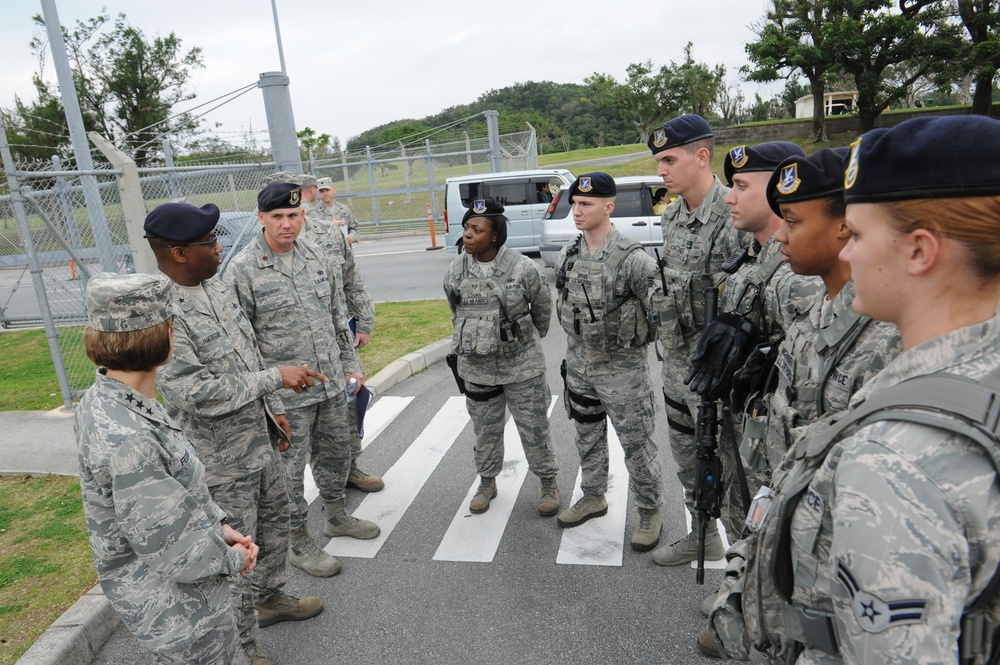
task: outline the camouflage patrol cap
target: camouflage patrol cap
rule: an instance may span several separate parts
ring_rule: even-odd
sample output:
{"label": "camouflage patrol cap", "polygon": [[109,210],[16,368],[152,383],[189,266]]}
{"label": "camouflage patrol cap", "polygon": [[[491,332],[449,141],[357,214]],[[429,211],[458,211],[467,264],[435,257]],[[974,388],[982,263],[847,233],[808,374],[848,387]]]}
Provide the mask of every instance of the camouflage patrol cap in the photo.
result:
{"label": "camouflage patrol cap", "polygon": [[661,127],[654,130],[650,135],[647,144],[653,155],[671,148],[683,145],[714,136],[713,132],[708,122],[698,114],[684,114],[668,121]]}
{"label": "camouflage patrol cap", "polygon": [[724,164],[724,173],[729,185],[734,184],[732,179],[736,172],[773,172],[780,162],[789,157],[806,157],[803,149],[795,143],[780,141],[774,141],[751,146],[742,145],[732,148],[727,154]]}
{"label": "camouflage patrol cap", "polygon": [[128,332],[149,328],[167,320],[175,314],[174,300],[171,294],[171,280],[163,275],[135,274],[128,275],[103,272],[95,275],[87,282],[86,297],[89,325],[98,331],[107,332]]}
{"label": "camouflage patrol cap", "polygon": [[317,178],[317,185],[319,190],[328,189],[333,189],[333,183],[332,178],[327,177]]}
{"label": "camouflage patrol cap", "polygon": [[286,171],[281,171],[265,176],[265,183],[278,182],[296,183],[296,176],[292,172]]}
{"label": "camouflage patrol cap", "polygon": [[297,208],[301,206],[301,189],[298,185],[286,182],[272,182],[263,188],[259,193],[257,199],[258,211],[265,212],[281,208]]}
{"label": "camouflage patrol cap", "polygon": [[958,198],[1000,195],[1000,162],[996,159],[1000,146],[1000,121],[980,114],[910,119],[889,129],[879,128],[865,133],[851,144],[851,152],[846,163],[844,182],[846,203],[871,203],[930,198]]}
{"label": "camouflage patrol cap", "polygon": [[316,177],[309,174],[299,174],[295,179],[295,183],[301,187],[316,186],[318,181]]}
{"label": "camouflage patrol cap", "polygon": [[783,217],[780,210],[780,203],[790,203],[837,196],[842,196],[844,162],[849,150],[845,146],[840,148],[825,148],[805,157],[790,157],[782,161],[773,172],[767,185],[766,194],[769,205],[776,215]]}

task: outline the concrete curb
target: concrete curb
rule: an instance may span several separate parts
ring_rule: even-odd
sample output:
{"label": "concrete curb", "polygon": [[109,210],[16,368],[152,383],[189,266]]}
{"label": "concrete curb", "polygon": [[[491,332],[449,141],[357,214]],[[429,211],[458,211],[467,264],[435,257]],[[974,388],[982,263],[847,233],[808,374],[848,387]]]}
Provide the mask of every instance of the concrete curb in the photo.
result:
{"label": "concrete curb", "polygon": [[[89,665],[122,622],[98,584],[80,599],[51,625],[16,663],[16,665]],[[393,361],[365,383],[377,396],[393,387],[402,381],[445,358],[450,349],[451,338],[447,337]]]}

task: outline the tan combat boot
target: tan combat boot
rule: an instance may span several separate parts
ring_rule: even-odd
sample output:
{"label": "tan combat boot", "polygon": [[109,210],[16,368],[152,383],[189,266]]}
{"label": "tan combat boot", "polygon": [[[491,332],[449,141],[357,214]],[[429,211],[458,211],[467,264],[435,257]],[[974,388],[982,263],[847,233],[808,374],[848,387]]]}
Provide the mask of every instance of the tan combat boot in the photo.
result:
{"label": "tan combat boot", "polygon": [[489,509],[491,500],[497,496],[497,488],[495,478],[481,477],[481,482],[477,493],[470,502],[469,507],[470,511],[477,514],[485,512]]}
{"label": "tan combat boot", "polygon": [[560,513],[557,518],[558,526],[565,528],[571,528],[579,525],[593,518],[607,515],[608,505],[605,495],[584,494],[574,505]]}
{"label": "tan combat boot", "polygon": [[324,605],[321,599],[314,597],[297,598],[278,590],[273,593],[265,600],[255,603],[255,607],[258,613],[258,626],[266,627],[282,621],[299,621],[313,618],[323,611]]}
{"label": "tan combat boot", "polygon": [[633,534],[631,541],[631,546],[634,551],[645,552],[653,549],[659,541],[661,530],[661,514],[659,509],[638,508],[640,520],[639,524]]}
{"label": "tan combat boot", "polygon": [[541,488],[541,497],[537,506],[540,516],[554,516],[559,510],[559,497],[556,479],[554,475],[552,478],[540,478]]}
{"label": "tan combat boot", "polygon": [[[683,538],[655,550],[651,556],[655,564],[663,566],[675,566],[689,563],[698,559],[699,533],[696,520],[694,529]],[[706,528],[705,545],[705,561],[716,561],[725,557],[725,548],[718,531],[717,520],[712,519]]]}
{"label": "tan combat boot", "polygon": [[324,526],[324,536],[333,537],[346,536],[362,540],[374,539],[380,535],[380,527],[373,522],[356,518],[346,513],[344,499],[332,502],[324,502],[324,508],[326,519]]}
{"label": "tan combat boot", "polygon": [[378,492],[384,488],[384,482],[381,477],[362,471],[357,465],[356,460],[352,460],[350,472],[347,481],[347,487],[353,488],[365,492]]}
{"label": "tan combat boot", "polygon": [[316,577],[330,577],[339,573],[342,567],[339,561],[334,557],[326,553],[313,541],[304,528],[290,530],[289,537],[289,563]]}
{"label": "tan combat boot", "polygon": [[272,665],[271,662],[263,652],[258,641],[254,639],[252,642],[244,644],[243,646],[247,661],[251,665]]}

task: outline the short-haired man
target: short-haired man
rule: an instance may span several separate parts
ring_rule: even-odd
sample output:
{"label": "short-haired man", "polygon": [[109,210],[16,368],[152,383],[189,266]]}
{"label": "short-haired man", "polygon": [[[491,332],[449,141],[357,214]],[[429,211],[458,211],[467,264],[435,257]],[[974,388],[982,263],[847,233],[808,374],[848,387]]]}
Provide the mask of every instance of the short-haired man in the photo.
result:
{"label": "short-haired man", "polygon": [[556,517],[559,525],[566,529],[606,514],[609,459],[606,418],[610,418],[621,441],[639,515],[639,523],[632,536],[631,547],[638,552],[655,548],[661,532],[662,478],[657,446],[654,440],[655,402],[648,366],[648,343],[656,336],[647,317],[648,301],[656,289],[657,266],[637,242],[626,239],[610,221],[616,197],[616,182],[606,173],[596,172],[581,176],[569,187],[568,196],[574,222],[582,235],[561,250],[556,269],[559,321],[568,334],[567,354],[564,365],[567,412],[575,425],[581,463],[583,497]]}
{"label": "short-haired man", "polygon": [[345,236],[348,243],[353,244],[359,241],[359,233],[358,222],[352,211],[345,205],[335,200],[336,190],[331,177],[318,178],[318,190],[320,201],[317,205],[317,209],[320,214],[332,220]]}
{"label": "short-haired man", "polygon": [[252,665],[269,663],[258,642],[258,621],[254,605],[260,613],[260,624],[266,626],[280,621],[306,619],[321,613],[324,603],[318,598],[296,598],[284,592],[288,546],[288,499],[281,462],[269,431],[269,421],[289,433],[283,405],[275,394],[281,387],[298,391],[326,378],[305,366],[266,368],[256,345],[253,328],[242,312],[231,290],[217,276],[221,249],[214,232],[221,212],[213,203],[199,208],[187,203],[169,203],[156,207],[145,219],[144,229],[161,271],[173,282],[177,308],[173,321],[174,339],[172,358],[157,374],[157,384],[167,411],[186,434],[206,468],[206,481],[216,503],[226,511],[229,523],[240,532],[251,535],[260,548],[256,575],[249,577],[234,577],[230,579],[241,643]]}
{"label": "short-haired man", "polygon": [[352,462],[345,391],[348,379],[355,378],[360,389],[364,376],[347,321],[346,310],[336,278],[337,266],[315,244],[295,242],[304,224],[300,187],[284,182],[272,182],[258,194],[258,214],[263,231],[232,260],[225,277],[235,290],[241,306],[253,326],[263,358],[271,365],[306,364],[322,372],[330,380],[297,394],[288,390],[281,394],[292,431],[292,444],[283,457],[292,505],[289,561],[316,576],[332,576],[341,570],[338,561],[321,550],[305,530],[308,507],[304,497],[303,473],[307,461],[311,461],[313,475],[325,505],[324,535],[372,539],[381,532],[377,524],[352,517],[345,512],[345,489]]}
{"label": "short-haired man", "polygon": [[[668,191],[678,197],[667,205],[662,217],[664,244],[661,259],[663,294],[655,302],[659,324],[658,350],[663,361],[662,376],[671,451],[678,468],[677,475],[683,489],[686,508],[694,515],[694,488],[697,445],[694,414],[700,399],[685,383],[694,349],[701,335],[705,317],[705,289],[720,287],[726,277],[721,265],[740,248],[739,235],[729,222],[730,211],[725,199],[729,191],[710,169],[715,136],[706,120],[694,113],[675,117],[651,133],[648,144]],[[698,547],[697,532],[659,550],[657,561],[669,561],[668,565],[677,565],[696,560]],[[706,559],[720,559],[725,551],[713,519],[706,533]]]}

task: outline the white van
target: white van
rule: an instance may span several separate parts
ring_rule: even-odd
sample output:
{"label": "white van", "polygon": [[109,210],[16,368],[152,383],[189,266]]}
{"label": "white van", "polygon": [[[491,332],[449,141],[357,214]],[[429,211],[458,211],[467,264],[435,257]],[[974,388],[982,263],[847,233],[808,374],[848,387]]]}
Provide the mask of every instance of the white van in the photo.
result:
{"label": "white van", "polygon": [[[617,193],[614,210],[611,219],[616,228],[624,235],[641,243],[648,253],[653,256],[652,250],[663,245],[661,216],[653,213],[654,194],[665,186],[659,175],[627,176],[615,178]],[[580,234],[573,221],[568,200],[568,189],[556,197],[543,222],[542,238],[540,242],[540,254],[545,265],[554,268],[561,248]]]}
{"label": "white van", "polygon": [[[491,198],[505,207],[505,215],[508,219],[508,236],[505,246],[524,252],[538,252],[541,237],[543,218],[558,191],[567,187],[575,180],[575,176],[567,169],[537,169],[452,177],[446,180],[444,221],[446,229],[445,246],[448,252],[454,252],[462,234],[461,220],[474,200]],[[547,197],[543,191],[544,185],[548,185],[550,193]]]}

